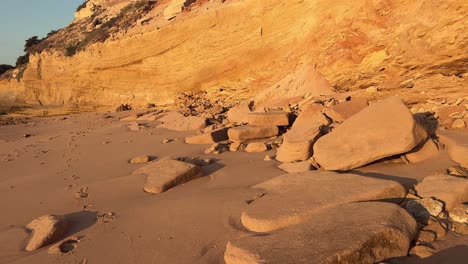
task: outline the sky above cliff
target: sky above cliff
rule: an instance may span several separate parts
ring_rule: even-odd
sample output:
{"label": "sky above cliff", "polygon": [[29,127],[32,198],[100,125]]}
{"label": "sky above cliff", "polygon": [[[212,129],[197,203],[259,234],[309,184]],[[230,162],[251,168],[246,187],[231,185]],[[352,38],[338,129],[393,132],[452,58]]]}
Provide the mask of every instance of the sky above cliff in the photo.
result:
{"label": "sky above cliff", "polygon": [[18,56],[23,55],[23,52],[25,40],[32,36],[38,36],[41,38],[47,35],[48,32],[61,28],[73,21],[75,9],[85,0],[0,0],[0,64],[9,64],[14,65]]}

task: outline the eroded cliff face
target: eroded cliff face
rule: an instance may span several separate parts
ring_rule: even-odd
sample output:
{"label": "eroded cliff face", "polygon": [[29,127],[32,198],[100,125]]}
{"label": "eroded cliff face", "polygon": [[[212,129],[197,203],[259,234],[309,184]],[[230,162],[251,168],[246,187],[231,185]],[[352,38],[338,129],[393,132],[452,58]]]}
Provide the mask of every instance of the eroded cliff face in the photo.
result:
{"label": "eroded cliff face", "polygon": [[[468,2],[464,0],[443,1],[427,0],[348,1],[342,0],[252,0],[202,1],[168,21],[163,12],[176,0],[159,2],[150,11],[123,32],[115,33],[103,43],[95,43],[69,57],[53,47],[32,56],[21,80],[0,80],[0,94],[4,101],[15,100],[14,104],[74,106],[114,106],[126,102],[140,107],[149,103],[171,103],[179,92],[205,90],[213,97],[226,96],[239,100],[253,96],[305,65],[314,64],[337,91],[363,89],[373,86],[386,90],[418,86],[449,93],[455,89],[462,92],[467,89],[468,49]],[[99,4],[109,9],[109,14],[116,14],[129,0],[99,0]],[[77,15],[77,21],[92,17],[92,9],[86,9]]]}

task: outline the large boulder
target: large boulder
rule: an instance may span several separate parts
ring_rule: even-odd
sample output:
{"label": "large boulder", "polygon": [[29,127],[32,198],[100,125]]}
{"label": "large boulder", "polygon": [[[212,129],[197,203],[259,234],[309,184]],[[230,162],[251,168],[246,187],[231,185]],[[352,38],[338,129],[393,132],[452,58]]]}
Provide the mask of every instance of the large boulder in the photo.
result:
{"label": "large boulder", "polygon": [[278,135],[279,131],[278,126],[261,126],[243,125],[245,126],[234,127],[228,130],[228,134],[229,140],[236,142],[244,141],[253,139],[257,139],[273,137]]}
{"label": "large boulder", "polygon": [[191,116],[186,117],[180,113],[174,112],[170,112],[163,117],[158,120],[163,123],[158,127],[165,128],[170,130],[179,131],[187,131],[198,130],[206,127],[206,118],[201,117]]}
{"label": "large boulder", "polygon": [[314,158],[325,170],[350,170],[383,158],[408,152],[427,138],[427,133],[421,125],[416,122],[412,114],[402,101],[396,97],[391,97],[371,105],[348,119],[330,133],[320,138],[314,146]]}
{"label": "large boulder", "polygon": [[381,202],[364,202],[347,204],[322,210],[302,223],[266,235],[250,235],[228,243],[224,257],[227,264],[239,263],[246,264],[255,264],[266,263],[270,264],[325,263],[377,263],[388,258],[406,256],[411,242],[416,237],[417,227],[415,220],[403,209],[397,205]]}
{"label": "large boulder", "polygon": [[381,200],[385,199],[398,202],[406,196],[406,190],[400,183],[393,181],[360,176],[353,174],[340,174],[335,172],[325,171],[310,171],[310,172],[287,174],[280,176],[259,184],[253,187],[266,194],[252,202],[245,210],[242,214],[241,219],[243,225],[249,230],[257,232],[268,232],[299,223],[323,209],[341,204],[358,201]]}
{"label": "large boulder", "polygon": [[278,111],[272,111],[270,112],[257,112],[249,113],[246,118],[247,123],[251,125],[260,126],[269,126],[273,125],[278,126],[288,126],[289,124],[289,114],[288,112]]}
{"label": "large boulder", "polygon": [[449,210],[453,209],[457,205],[463,203],[468,202],[468,180],[460,177],[450,176],[451,175],[436,174],[438,175],[429,176],[425,178],[421,183],[417,184],[415,188],[417,193],[420,197],[427,198],[434,198],[443,202],[445,206],[445,210]]}
{"label": "large boulder", "polygon": [[303,161],[309,159],[313,153],[313,145],[317,139],[321,136],[321,127],[330,124],[329,120],[315,108],[311,107],[305,109],[301,112],[291,128],[283,137],[283,143],[277,151],[276,159],[279,161],[284,162]]}
{"label": "large boulder", "polygon": [[324,112],[327,116],[331,118],[334,122],[339,123],[341,123],[350,117],[364,109],[368,106],[368,102],[366,99],[362,98],[353,98],[349,101],[346,101],[330,107],[325,109]]}
{"label": "large boulder", "polygon": [[226,140],[228,139],[228,134],[227,136],[228,128],[222,128],[220,129],[214,130],[203,134],[190,136],[185,139],[186,144],[211,144]]}
{"label": "large boulder", "polygon": [[196,179],[202,176],[202,172],[200,167],[196,165],[168,158],[167,158],[151,163],[135,171],[132,175],[146,175],[146,181],[144,185],[144,191],[150,193],[158,194],[166,191],[174,187],[187,182],[191,180]]}
{"label": "large boulder", "polygon": [[34,220],[25,227],[32,232],[32,234],[27,244],[26,249],[28,251],[33,251],[53,243],[64,238],[68,229],[68,223],[63,217],[54,215],[44,215]]}

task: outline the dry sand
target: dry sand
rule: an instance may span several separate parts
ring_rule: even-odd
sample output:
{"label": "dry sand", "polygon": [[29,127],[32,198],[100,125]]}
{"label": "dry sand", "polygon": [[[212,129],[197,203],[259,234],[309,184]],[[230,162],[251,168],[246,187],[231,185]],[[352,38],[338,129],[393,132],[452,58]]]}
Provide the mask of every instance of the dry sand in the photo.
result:
{"label": "dry sand", "polygon": [[[259,190],[248,188],[265,180],[284,174],[277,166],[277,161],[264,161],[264,156],[275,152],[260,153],[228,152],[218,155],[206,155],[202,152],[209,146],[184,144],[183,139],[193,132],[176,132],[156,127],[158,122],[140,122],[147,126],[139,132],[130,131],[119,118],[132,112],[106,114],[100,113],[87,113],[53,117],[31,118],[31,123],[0,127],[0,212],[0,263],[224,263],[223,256],[227,242],[245,235],[247,231],[243,229],[239,219],[248,202],[261,194]],[[167,157],[212,157],[218,161],[203,168],[205,176],[172,189],[162,194],[154,195],[143,192],[144,178],[131,176],[132,172],[142,166],[128,163],[129,159],[146,154],[156,159]],[[37,217],[46,214],[69,215],[72,226],[69,235],[79,238],[74,249],[65,254],[49,254],[47,247],[33,252],[23,251],[29,235],[23,227]],[[444,151],[436,158],[415,164],[403,164],[379,163],[355,170],[363,176],[393,179],[409,186],[438,171],[443,170],[454,164]],[[468,258],[466,237],[451,234],[437,244],[445,262],[437,262],[438,252],[430,258],[436,262],[419,262],[424,263],[463,263],[458,261]],[[161,142],[166,138],[176,139],[166,145]],[[100,216],[111,211],[113,216]]]}

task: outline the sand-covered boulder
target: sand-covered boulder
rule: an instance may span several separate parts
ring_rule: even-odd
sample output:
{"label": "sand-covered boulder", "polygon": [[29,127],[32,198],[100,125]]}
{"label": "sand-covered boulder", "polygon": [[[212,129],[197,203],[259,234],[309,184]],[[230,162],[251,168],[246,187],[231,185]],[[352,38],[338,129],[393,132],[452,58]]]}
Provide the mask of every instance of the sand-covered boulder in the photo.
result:
{"label": "sand-covered boulder", "polygon": [[278,126],[261,126],[243,125],[245,126],[234,127],[229,129],[228,134],[229,140],[234,141],[244,141],[254,139],[268,138],[270,137],[277,136],[279,132]]}
{"label": "sand-covered boulder", "polygon": [[241,263],[246,264],[255,264],[266,263],[270,264],[303,263],[377,263],[386,259],[394,257],[406,256],[411,242],[417,234],[417,226],[415,221],[405,210],[394,204],[379,202],[363,202],[346,204],[322,210],[302,223],[265,235],[251,235],[229,242],[225,251],[224,258],[227,264]]}
{"label": "sand-covered boulder", "polygon": [[255,112],[249,113],[246,117],[246,122],[251,125],[260,126],[269,126],[273,125],[278,126],[288,126],[289,124],[289,114],[288,112],[278,111],[272,111],[270,112]]}
{"label": "sand-covered boulder", "polygon": [[426,177],[423,181],[415,186],[416,191],[420,197],[427,198],[434,198],[443,202],[444,204],[445,210],[450,210],[459,204],[463,203],[468,202],[468,180],[460,177],[456,177],[448,175],[439,174],[435,175]]}
{"label": "sand-covered boulder", "polygon": [[242,224],[249,230],[256,232],[268,232],[299,223],[323,209],[341,204],[359,201],[380,200],[385,199],[389,200],[393,199],[398,202],[406,196],[406,189],[399,183],[394,181],[365,177],[353,174],[343,174],[327,171],[312,171],[308,172],[282,175],[254,186],[253,188],[261,190],[265,195],[255,200],[246,208],[241,217]]}
{"label": "sand-covered boulder", "polygon": [[329,124],[329,120],[315,108],[311,107],[310,108],[306,108],[301,112],[291,128],[283,137],[283,143],[277,151],[277,155],[276,159],[279,161],[284,162],[303,161],[309,159],[313,151],[313,145],[317,139],[321,136],[321,127]]}
{"label": "sand-covered boulder", "polygon": [[428,139],[427,141],[421,144],[405,155],[409,162],[415,163],[424,161],[425,160],[430,159],[438,155],[439,151],[438,146],[432,139]]}
{"label": "sand-covered boulder", "polygon": [[44,215],[34,220],[25,227],[32,232],[31,236],[27,244],[26,249],[28,251],[33,251],[62,239],[65,236],[68,229],[68,223],[63,217],[54,215]]}
{"label": "sand-covered boulder", "polygon": [[366,99],[357,97],[359,98],[353,98],[349,101],[346,101],[330,107],[325,109],[324,108],[324,113],[329,117],[335,122],[337,123],[341,123],[350,117],[359,112],[368,106],[368,102]]}
{"label": "sand-covered boulder", "polygon": [[314,145],[314,158],[325,170],[348,170],[353,169],[383,158],[408,152],[425,140],[427,137],[427,133],[415,120],[412,114],[399,97],[391,97],[371,105],[348,119],[330,133],[320,138]]}
{"label": "sand-covered boulder", "polygon": [[460,130],[456,131],[438,131],[439,139],[446,147],[449,153],[451,158],[455,161],[459,163],[463,166],[468,168],[468,130]]}
{"label": "sand-covered boulder", "polygon": [[223,128],[219,129],[204,133],[203,134],[190,136],[185,139],[185,142],[189,144],[211,144],[226,140],[228,139],[228,128]]}
{"label": "sand-covered boulder", "polygon": [[158,194],[166,191],[169,189],[194,179],[196,179],[202,176],[202,172],[200,167],[196,165],[168,158],[167,158],[151,163],[135,171],[132,175],[146,175],[146,181],[144,185],[144,191],[150,193]]}
{"label": "sand-covered boulder", "polygon": [[170,112],[163,117],[158,120],[163,123],[158,127],[165,128],[170,130],[179,131],[189,131],[201,129],[206,127],[206,118],[201,117],[191,116],[186,117],[180,113],[174,112]]}

